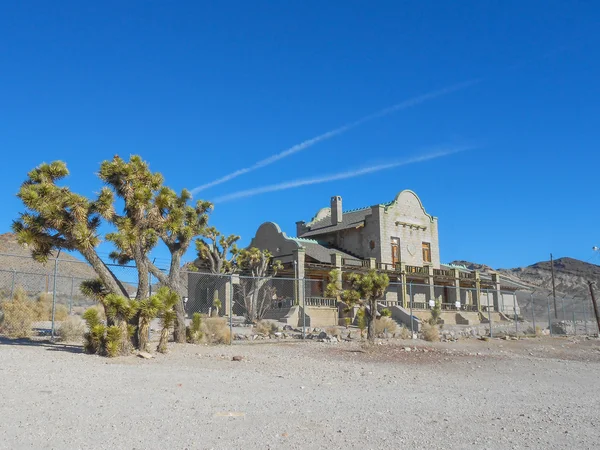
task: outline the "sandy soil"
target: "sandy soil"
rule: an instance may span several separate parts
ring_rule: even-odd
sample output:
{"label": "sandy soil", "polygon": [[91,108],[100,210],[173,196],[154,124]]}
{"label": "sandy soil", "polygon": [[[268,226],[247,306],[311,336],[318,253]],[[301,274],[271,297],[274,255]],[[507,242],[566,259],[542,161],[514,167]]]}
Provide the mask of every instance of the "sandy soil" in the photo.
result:
{"label": "sandy soil", "polygon": [[[173,345],[169,354],[146,360],[135,357],[109,359],[81,354],[79,347],[45,343],[33,345],[23,342],[0,340],[0,448],[109,449],[205,449],[419,448],[438,449],[574,448],[583,449],[598,448],[597,430],[600,426],[600,385],[597,381],[600,370],[600,340],[545,338],[514,341],[497,340],[431,344],[398,341],[366,348],[355,342],[335,344],[308,342],[282,343],[237,343],[232,346]],[[231,361],[237,355],[244,357],[241,362]]]}

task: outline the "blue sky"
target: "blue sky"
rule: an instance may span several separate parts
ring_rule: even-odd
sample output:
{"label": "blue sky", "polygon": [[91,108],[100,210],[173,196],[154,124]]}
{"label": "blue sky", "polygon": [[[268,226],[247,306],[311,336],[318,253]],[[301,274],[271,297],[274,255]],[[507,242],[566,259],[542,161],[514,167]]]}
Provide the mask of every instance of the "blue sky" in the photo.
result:
{"label": "blue sky", "polygon": [[[0,8],[0,147],[5,158],[1,186],[0,230],[7,231],[22,207],[15,194],[28,171],[42,161],[65,160],[72,172],[67,184],[77,191],[92,196],[102,185],[93,175],[103,159],[140,153],[176,189],[198,187],[310,139],[400,102],[461,83],[477,80],[468,86],[366,122],[269,165],[196,194],[211,201],[239,191],[393,162],[445,149],[475,147],[468,151],[347,179],[274,192],[218,203],[210,221],[225,233],[238,233],[246,245],[262,221],[275,221],[292,236],[297,220],[308,220],[335,195],[342,195],[346,210],[389,201],[402,189],[412,189],[420,196],[428,212],[439,217],[441,260],[468,259],[500,268],[527,265],[548,258],[549,253],[598,262],[590,248],[600,244],[598,191],[600,120],[600,31],[600,6],[594,2],[436,2],[358,1],[224,2],[29,2],[3,2]],[[162,249],[156,250],[160,262],[168,254]]]}

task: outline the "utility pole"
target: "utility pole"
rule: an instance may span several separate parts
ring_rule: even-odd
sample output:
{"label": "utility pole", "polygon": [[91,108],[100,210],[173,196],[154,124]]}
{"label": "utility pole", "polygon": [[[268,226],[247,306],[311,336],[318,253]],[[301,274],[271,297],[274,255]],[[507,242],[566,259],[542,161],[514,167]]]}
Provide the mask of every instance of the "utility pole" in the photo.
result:
{"label": "utility pole", "polygon": [[557,311],[556,294],[555,287],[555,276],[554,271],[553,256],[551,252],[550,256],[551,264],[552,284],[553,298],[555,319],[557,319],[558,318]]}
{"label": "utility pole", "polygon": [[593,282],[588,280],[588,284],[590,292],[593,307],[596,319],[599,332],[599,336],[600,334],[600,315],[598,311],[598,307],[596,303],[593,286]]}

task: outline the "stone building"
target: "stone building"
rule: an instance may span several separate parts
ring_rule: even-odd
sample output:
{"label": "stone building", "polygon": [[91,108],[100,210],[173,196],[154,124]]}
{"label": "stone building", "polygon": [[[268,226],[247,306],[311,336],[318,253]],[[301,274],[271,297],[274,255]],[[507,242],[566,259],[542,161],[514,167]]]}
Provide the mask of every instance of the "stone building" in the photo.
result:
{"label": "stone building", "polygon": [[[331,307],[331,300],[323,295],[331,270],[362,272],[373,269],[387,273],[391,282],[383,304],[405,311],[412,309],[415,316],[425,316],[433,301],[440,301],[443,310],[456,314],[456,322],[475,322],[481,319],[485,320],[483,312],[491,311],[498,314],[515,312],[515,287],[495,273],[482,273],[462,267],[441,264],[438,231],[438,219],[427,212],[418,196],[410,190],[403,190],[390,202],[344,212],[341,196],[331,197],[330,206],[319,210],[310,222],[296,222],[296,237],[288,237],[276,223],[266,222],[260,226],[249,246],[269,250],[275,259],[280,260],[285,268],[278,276],[307,280],[298,284],[295,294],[296,299],[306,297],[307,305]],[[445,320],[453,320],[448,314]]]}

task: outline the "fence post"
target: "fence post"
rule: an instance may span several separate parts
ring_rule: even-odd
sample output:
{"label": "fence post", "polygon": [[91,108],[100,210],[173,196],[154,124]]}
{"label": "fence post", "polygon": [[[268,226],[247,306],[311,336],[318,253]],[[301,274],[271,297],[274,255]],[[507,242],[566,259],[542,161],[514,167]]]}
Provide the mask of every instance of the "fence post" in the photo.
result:
{"label": "fence post", "polygon": [[16,270],[13,270],[13,274],[11,288],[11,294],[10,298],[13,299],[14,297],[15,282],[16,274]]}
{"label": "fence post", "polygon": [[490,309],[489,298],[489,289],[486,289],[487,306],[488,312],[488,319],[490,327],[490,338],[494,337],[493,336],[492,323],[492,318]]}
{"label": "fence post", "polygon": [[230,290],[229,295],[230,299],[229,304],[229,317],[230,339],[230,345],[234,344],[233,343],[234,338],[233,333],[233,299],[234,301],[233,292],[233,273],[230,274],[229,287]]}
{"label": "fence post", "polygon": [[410,316],[411,335],[411,339],[414,339],[414,335],[413,314],[413,306],[412,285],[412,281],[409,285],[409,296]]}
{"label": "fence post", "polygon": [[73,314],[72,313],[73,302],[74,288],[74,277],[72,277],[71,290],[69,302],[69,315]]}
{"label": "fence post", "polygon": [[548,320],[549,324],[550,335],[553,336],[553,332],[551,319],[550,304],[550,294],[548,294],[547,299],[547,300]]}
{"label": "fence post", "polygon": [[53,341],[55,336],[55,321],[56,299],[56,288],[57,274],[58,262],[58,258],[60,254],[60,248],[55,259],[54,269],[53,290],[52,302],[51,325],[51,341]]}
{"label": "fence post", "polygon": [[305,304],[306,296],[306,290],[305,281],[302,277],[298,281],[299,286],[301,284],[303,288],[301,291],[302,301],[302,339],[305,340],[306,338],[306,329],[305,331],[306,323],[306,308],[305,310],[306,302]]}
{"label": "fence post", "polygon": [[534,302],[533,295],[535,292],[534,290],[531,294],[530,292],[530,299],[532,311],[532,320],[534,335],[536,334],[535,312],[535,307]]}
{"label": "fence post", "polygon": [[516,292],[514,292],[513,295],[513,308],[515,323],[516,333],[518,336],[518,314],[516,310],[516,304],[517,306],[516,299]]}
{"label": "fence post", "polygon": [[562,311],[563,321],[566,322],[566,318],[564,304],[564,299],[566,296],[566,295],[561,298],[561,303]]}
{"label": "fence post", "polygon": [[587,327],[587,319],[586,310],[585,297],[582,297],[582,306],[584,322],[584,328],[585,334],[587,337],[588,332]]}

